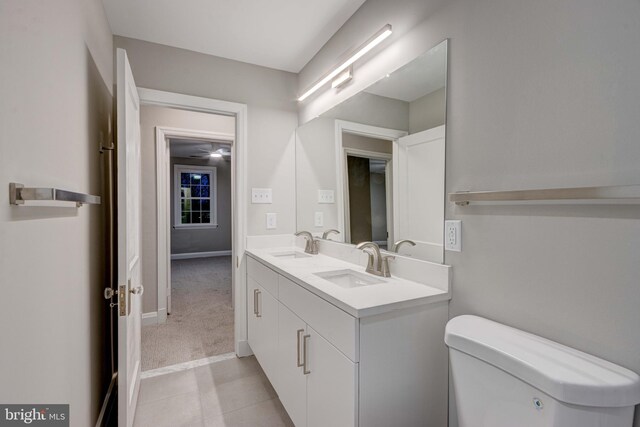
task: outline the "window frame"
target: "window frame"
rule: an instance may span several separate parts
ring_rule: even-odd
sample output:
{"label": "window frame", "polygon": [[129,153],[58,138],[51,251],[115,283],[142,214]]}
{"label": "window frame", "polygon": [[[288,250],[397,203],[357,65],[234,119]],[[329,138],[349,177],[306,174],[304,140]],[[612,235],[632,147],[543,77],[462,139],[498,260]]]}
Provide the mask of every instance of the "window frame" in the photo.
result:
{"label": "window frame", "polygon": [[[174,207],[174,228],[178,229],[199,228],[218,228],[217,213],[217,200],[218,196],[217,187],[217,168],[213,166],[202,166],[179,164],[174,164],[174,197],[173,201]],[[193,223],[183,224],[181,221],[182,216],[181,177],[181,173],[208,173],[210,176],[209,193],[209,197],[190,197],[189,199],[209,200],[210,204],[210,223]]]}

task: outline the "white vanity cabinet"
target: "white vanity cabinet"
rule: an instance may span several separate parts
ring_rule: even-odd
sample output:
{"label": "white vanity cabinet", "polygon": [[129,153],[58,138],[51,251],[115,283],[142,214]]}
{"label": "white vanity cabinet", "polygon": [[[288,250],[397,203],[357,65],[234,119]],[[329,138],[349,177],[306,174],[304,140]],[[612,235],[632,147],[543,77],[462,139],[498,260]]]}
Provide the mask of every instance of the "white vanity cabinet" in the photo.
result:
{"label": "white vanity cabinet", "polygon": [[[273,384],[277,379],[276,375],[278,334],[278,314],[277,285],[278,275],[261,264],[255,264],[251,266],[257,269],[248,274],[247,281],[248,296],[247,300],[248,326],[248,340],[250,346],[268,378]],[[259,274],[261,269],[263,274]],[[254,277],[258,278],[258,282]]]}
{"label": "white vanity cabinet", "polygon": [[415,426],[445,427],[447,407],[447,355],[442,336],[447,318],[447,301],[358,318],[353,316],[270,268],[266,262],[247,256],[248,309],[248,341],[257,359],[272,383],[291,419],[297,427],[358,426],[368,427]]}
{"label": "white vanity cabinet", "polygon": [[277,391],[280,399],[295,425],[299,427],[352,426],[357,425],[357,364],[350,360],[334,346],[281,302],[279,306]]}

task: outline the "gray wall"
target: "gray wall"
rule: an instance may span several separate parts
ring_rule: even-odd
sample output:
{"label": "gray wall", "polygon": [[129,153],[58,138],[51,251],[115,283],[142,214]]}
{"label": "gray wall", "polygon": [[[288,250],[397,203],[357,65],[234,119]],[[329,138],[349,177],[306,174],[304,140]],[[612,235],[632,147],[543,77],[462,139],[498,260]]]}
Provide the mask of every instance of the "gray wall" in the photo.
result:
{"label": "gray wall", "polygon": [[102,165],[99,144],[112,141],[109,125],[112,111],[113,60],[112,38],[100,0],[63,0],[52,2],[20,0],[3,0],[0,4],[0,193],[0,278],[1,299],[0,403],[70,403],[71,427],[95,425],[103,394],[111,377],[106,338],[108,325],[104,318],[108,306],[102,295],[105,286],[103,216],[102,206],[66,207],[8,206],[8,183],[14,181],[30,186],[55,187],[103,195]]}
{"label": "gray wall", "polygon": [[403,101],[380,96],[363,92],[345,102],[323,116],[323,118],[332,118],[381,127],[399,130],[408,130],[409,126],[409,103]]}
{"label": "gray wall", "polygon": [[216,167],[217,187],[217,227],[195,228],[174,228],[175,220],[175,210],[171,208],[171,254],[197,253],[202,252],[225,251],[232,249],[231,194],[231,162],[223,159],[200,159],[171,157],[171,186],[170,190],[172,206],[174,206],[176,196],[174,175],[173,171],[176,164],[183,165],[210,166]]}
{"label": "gray wall", "polygon": [[342,142],[343,148],[349,148],[369,151],[388,154],[392,154],[392,145],[391,141],[368,137],[347,132],[342,132]]}
{"label": "gray wall", "polygon": [[157,235],[156,152],[155,130],[157,126],[185,129],[235,134],[235,118],[226,116],[182,110],[171,108],[142,105],[140,113],[141,130],[142,198],[142,206],[141,210],[143,219],[142,226],[142,281],[145,285],[145,291],[143,295],[143,313],[157,311]]}
{"label": "gray wall", "polygon": [[[640,184],[640,101],[640,79],[636,78],[640,63],[640,1],[620,0],[605,3],[597,0],[536,1],[513,0],[421,2],[407,0],[390,2],[368,0],[301,73],[301,88],[332,66],[336,58],[357,40],[365,38],[388,21],[396,28],[382,56],[361,66],[360,76],[371,76],[371,83],[385,74],[381,62],[394,67],[450,37],[447,126],[447,192],[462,190],[486,190],[632,184]],[[469,313],[481,315],[583,350],[640,372],[640,311],[637,306],[640,299],[640,209],[637,205],[549,204],[457,207],[447,203],[447,218],[463,220],[463,252],[446,252],[445,262],[453,266],[454,275],[450,317]],[[318,114],[332,104],[321,96],[301,108],[301,118]],[[417,19],[423,21],[412,29],[402,26]]]}
{"label": "gray wall", "polygon": [[446,89],[442,88],[413,101],[409,105],[409,133],[411,134],[433,128],[445,124],[446,114]]}
{"label": "gray wall", "polygon": [[[248,204],[248,235],[293,233],[295,229],[295,131],[297,125],[297,78],[295,74],[157,44],[117,36],[113,38],[115,46],[126,49],[137,86],[142,87],[242,103],[248,105],[248,157],[247,161],[248,177],[247,188],[258,187],[269,187],[273,189],[273,204]],[[266,230],[265,215],[268,211],[277,213],[277,229]]]}

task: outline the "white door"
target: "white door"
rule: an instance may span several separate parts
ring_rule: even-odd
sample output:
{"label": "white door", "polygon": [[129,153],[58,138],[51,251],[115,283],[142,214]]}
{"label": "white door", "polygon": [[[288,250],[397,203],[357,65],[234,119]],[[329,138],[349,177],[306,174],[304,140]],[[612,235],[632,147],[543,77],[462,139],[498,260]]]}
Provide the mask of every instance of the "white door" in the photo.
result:
{"label": "white door", "polygon": [[141,282],[140,250],[141,224],[140,208],[141,202],[141,177],[139,100],[137,91],[125,50],[117,49],[117,128],[118,132],[117,145],[117,190],[118,266],[118,397],[118,427],[129,427],[133,424],[140,382],[141,364],[141,317],[142,305],[141,296],[143,289]]}
{"label": "white door", "polygon": [[308,368],[307,381],[307,427],[345,426],[357,426],[358,391],[357,393],[358,375],[357,366],[336,348],[311,328],[307,325],[307,354],[305,355]]}
{"label": "white door", "polygon": [[394,240],[409,239],[416,243],[415,247],[404,247],[411,255],[434,262],[443,263],[444,185],[445,125],[399,138],[394,144],[393,161],[393,180],[395,200],[394,209]]}
{"label": "white door", "polygon": [[248,326],[248,340],[249,344],[265,373],[273,384],[276,379],[277,335],[278,322],[278,301],[267,291],[263,288],[252,278],[248,277],[247,287],[249,296],[247,300]]}
{"label": "white door", "polygon": [[[307,378],[303,370],[303,344],[308,326],[289,309],[279,302],[278,330],[277,377],[276,390],[281,401],[291,419],[296,427],[305,427],[307,419],[307,395],[306,390]],[[330,407],[325,410],[332,410]]]}

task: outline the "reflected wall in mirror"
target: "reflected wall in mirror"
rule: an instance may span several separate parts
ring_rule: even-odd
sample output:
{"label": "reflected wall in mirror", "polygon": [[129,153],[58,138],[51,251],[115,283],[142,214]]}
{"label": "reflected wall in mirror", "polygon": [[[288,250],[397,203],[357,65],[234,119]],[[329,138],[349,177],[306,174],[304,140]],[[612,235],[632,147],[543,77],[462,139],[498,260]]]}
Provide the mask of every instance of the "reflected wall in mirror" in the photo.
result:
{"label": "reflected wall in mirror", "polygon": [[[340,234],[332,234],[330,239],[355,244],[365,241],[375,241],[382,249],[439,263],[443,262],[444,192],[446,108],[447,42],[443,41],[429,51],[317,118],[298,128],[296,138],[297,228],[319,234],[328,229],[338,229]],[[411,241],[396,246],[402,239]]]}

